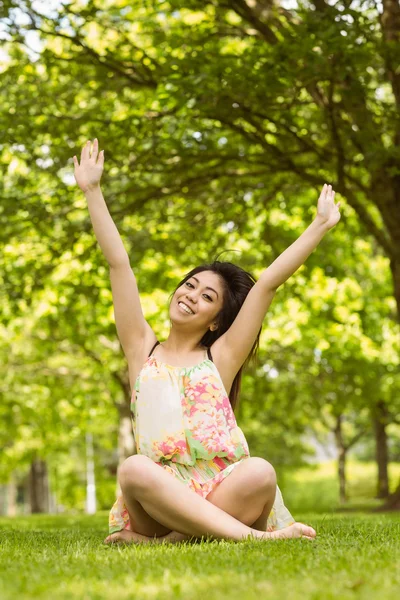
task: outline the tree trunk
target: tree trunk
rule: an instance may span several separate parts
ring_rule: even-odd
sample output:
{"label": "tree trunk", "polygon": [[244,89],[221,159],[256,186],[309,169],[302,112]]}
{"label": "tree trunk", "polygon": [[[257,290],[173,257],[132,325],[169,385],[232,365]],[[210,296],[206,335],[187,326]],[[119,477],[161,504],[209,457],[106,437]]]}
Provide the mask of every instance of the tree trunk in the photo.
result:
{"label": "tree trunk", "polygon": [[376,449],[376,459],[378,471],[377,486],[377,498],[387,498],[389,495],[388,460],[388,447],[386,430],[388,413],[386,405],[383,401],[379,400],[376,405],[373,417],[373,422],[375,435]]}
{"label": "tree trunk", "polygon": [[[398,0],[383,0],[383,10],[381,16],[381,23],[384,41],[386,42],[385,66],[390,81],[392,85],[392,89],[397,107],[400,108],[400,74],[398,68],[396,70],[396,60],[397,56],[394,50],[390,51],[389,43],[393,47],[400,39],[400,9]],[[400,323],[400,220],[396,212],[389,213],[389,219],[385,219],[386,226],[391,235],[393,250],[389,255],[394,288],[394,294],[397,306],[397,318]],[[395,207],[398,212],[400,205],[400,177],[397,170],[393,176],[393,191],[394,201],[390,208]],[[396,490],[389,498],[385,508],[400,510],[400,481]],[[398,149],[400,142],[400,127],[398,123],[394,136],[394,147]],[[393,229],[389,228],[392,224]]]}
{"label": "tree trunk", "polygon": [[392,495],[390,495],[383,509],[392,510],[400,510],[400,482],[399,484],[395,491]]}
{"label": "tree trunk", "polygon": [[17,512],[17,487],[14,474],[12,474],[5,488],[6,492],[6,507],[5,514],[10,517],[16,516]]}
{"label": "tree trunk", "polygon": [[346,470],[345,472],[346,463],[345,465],[347,451],[345,447],[343,439],[342,426],[342,415],[339,415],[337,418],[336,426],[334,431],[335,435],[336,444],[338,453],[338,466],[339,488],[339,499],[341,504],[343,504],[347,501],[346,484]]}
{"label": "tree trunk", "polygon": [[4,485],[0,485],[0,515],[3,516],[4,515],[8,517],[15,517],[17,513],[17,492],[18,492],[14,474],[12,473],[8,482]]}
{"label": "tree trunk", "polygon": [[31,464],[29,478],[29,492],[31,513],[47,513],[49,508],[48,503],[49,498],[47,465],[45,461],[38,459],[34,459]]}
{"label": "tree trunk", "polygon": [[132,455],[134,451],[134,440],[133,435],[131,418],[130,409],[129,405],[124,404],[119,406],[119,431],[118,446],[119,466],[128,457]]}
{"label": "tree trunk", "polygon": [[96,498],[96,488],[95,469],[94,456],[93,435],[90,433],[86,433],[86,514],[95,514],[97,505]]}
{"label": "tree trunk", "polygon": [[[400,247],[399,248],[398,253],[399,255],[398,260],[392,259],[390,262],[390,266],[393,278],[394,288],[394,293],[396,301],[397,307],[397,317],[400,322]],[[387,502],[385,508],[392,510],[400,510],[400,481],[394,493],[389,497]],[[400,246],[400,235],[397,242],[398,242]]]}
{"label": "tree trunk", "polygon": [[118,481],[118,474],[119,468],[126,458],[130,456],[134,453],[134,441],[131,418],[130,405],[130,398],[128,398],[124,404],[118,405],[119,415],[119,425],[118,448],[118,459],[117,482],[117,496],[120,492],[120,487]]}

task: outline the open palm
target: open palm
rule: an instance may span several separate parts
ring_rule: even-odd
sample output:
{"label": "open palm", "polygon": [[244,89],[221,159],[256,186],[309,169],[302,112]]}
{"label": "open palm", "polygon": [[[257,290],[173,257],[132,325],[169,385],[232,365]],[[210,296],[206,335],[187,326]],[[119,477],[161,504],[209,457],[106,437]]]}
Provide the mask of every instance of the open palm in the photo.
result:
{"label": "open palm", "polygon": [[79,187],[84,192],[99,185],[104,165],[104,153],[103,149],[99,154],[98,147],[98,141],[96,137],[93,143],[93,147],[91,153],[91,141],[89,140],[82,149],[80,165],[76,156],[73,157],[74,163],[74,176]]}
{"label": "open palm", "polygon": [[321,192],[320,196],[318,200],[317,211],[317,216],[320,221],[324,223],[324,224],[329,230],[336,225],[340,219],[341,216],[339,211],[340,205],[339,201],[336,205],[334,201],[335,193],[331,185],[325,184]]}

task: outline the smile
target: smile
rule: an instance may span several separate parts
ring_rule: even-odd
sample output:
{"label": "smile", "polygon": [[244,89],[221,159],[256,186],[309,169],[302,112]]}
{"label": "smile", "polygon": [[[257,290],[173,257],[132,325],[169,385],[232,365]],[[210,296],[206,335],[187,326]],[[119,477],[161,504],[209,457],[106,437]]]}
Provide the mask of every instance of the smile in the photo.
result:
{"label": "smile", "polygon": [[186,304],[179,300],[178,305],[181,309],[182,310],[189,314],[194,314],[194,313]]}

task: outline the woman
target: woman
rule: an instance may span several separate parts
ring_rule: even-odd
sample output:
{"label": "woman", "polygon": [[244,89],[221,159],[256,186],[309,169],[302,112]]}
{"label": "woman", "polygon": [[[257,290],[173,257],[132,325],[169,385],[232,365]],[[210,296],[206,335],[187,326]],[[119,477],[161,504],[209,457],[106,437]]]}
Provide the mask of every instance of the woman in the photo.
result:
{"label": "woman", "polygon": [[246,440],[235,419],[233,411],[239,390],[242,367],[256,350],[263,320],[277,290],[304,262],[325,235],[340,220],[339,203],[335,205],[333,188],[325,184],[318,201],[317,216],[305,232],[264,271],[256,283],[251,275],[231,263],[216,262],[194,268],[175,289],[170,306],[171,329],[167,340],[160,344],[143,315],[136,281],[121,239],[109,213],[100,189],[100,181],[104,163],[104,151],[99,152],[96,138],[92,148],[89,140],[82,150],[80,163],[74,155],[75,179],[86,197],[95,234],[109,266],[118,336],[128,363],[132,397],[132,415],[135,444],[134,454],[125,460],[119,470],[120,495],[110,512],[110,534],[104,543],[121,543],[174,542],[206,536],[218,539],[240,540],[250,537],[266,540],[293,537],[315,538],[316,533],[312,527],[294,521],[283,503],[273,467],[262,458],[250,457]]}

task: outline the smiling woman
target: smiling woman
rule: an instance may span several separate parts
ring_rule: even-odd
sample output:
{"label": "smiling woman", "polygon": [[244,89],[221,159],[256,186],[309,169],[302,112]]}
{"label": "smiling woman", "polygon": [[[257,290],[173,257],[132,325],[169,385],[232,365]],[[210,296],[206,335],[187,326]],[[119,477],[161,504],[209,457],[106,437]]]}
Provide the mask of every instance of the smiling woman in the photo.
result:
{"label": "smiling woman", "polygon": [[182,302],[179,302],[178,305],[184,312],[190,314],[194,314],[194,313],[187,305]]}
{"label": "smiling woman", "polygon": [[240,540],[250,536],[266,540],[278,537],[316,537],[311,527],[295,522],[283,503],[272,466],[264,459],[250,456],[246,439],[237,423],[233,412],[237,404],[243,366],[254,356],[257,349],[263,320],[278,287],[299,268],[329,229],[338,222],[340,216],[331,186],[324,186],[318,202],[317,217],[300,237],[256,281],[251,274],[234,264],[217,260],[196,267],[185,276],[171,295],[169,310],[171,326],[167,339],[160,344],[143,314],[137,284],[120,237],[109,213],[99,186],[104,162],[104,152],[98,153],[98,143],[95,139],[92,151],[90,141],[83,148],[80,162],[74,157],[76,180],[85,194],[95,234],[109,265],[117,331],[128,365],[132,392],[131,411],[135,443],[134,454],[119,467],[121,492],[110,513],[110,535],[105,542],[142,543],[157,538],[173,541],[194,537],[209,536],[219,539]]}
{"label": "smiling woman", "polygon": [[[228,349],[224,350],[225,355],[221,356],[221,344],[224,340],[223,335],[229,328],[235,319],[249,292],[255,283],[253,276],[234,264],[227,262],[214,261],[213,263],[201,265],[196,267],[186,275],[173,292],[169,310],[170,314],[171,330],[167,341],[162,344],[165,350],[177,358],[190,355],[195,349],[192,344],[187,344],[191,337],[197,341],[197,349],[212,348],[215,364],[217,364],[226,389],[231,390],[230,402],[233,408],[235,408],[240,387],[241,373],[244,364],[236,365],[233,357]],[[254,356],[258,346],[261,327],[256,333],[251,347],[247,353],[247,362]],[[193,317],[189,320],[176,317],[178,312]],[[179,309],[182,304],[187,308]],[[187,322],[188,326],[183,326],[183,322]]]}

